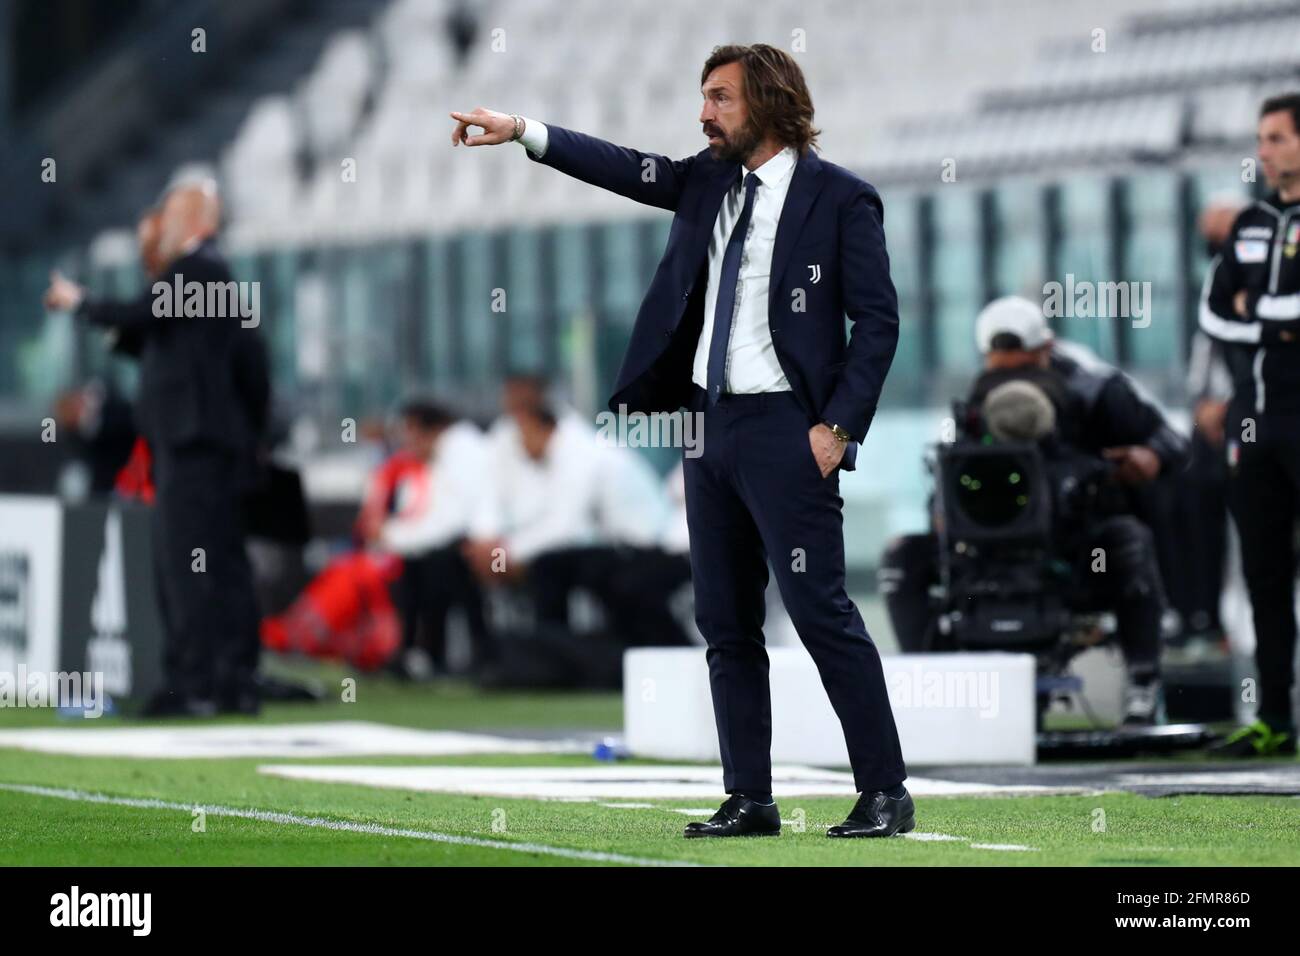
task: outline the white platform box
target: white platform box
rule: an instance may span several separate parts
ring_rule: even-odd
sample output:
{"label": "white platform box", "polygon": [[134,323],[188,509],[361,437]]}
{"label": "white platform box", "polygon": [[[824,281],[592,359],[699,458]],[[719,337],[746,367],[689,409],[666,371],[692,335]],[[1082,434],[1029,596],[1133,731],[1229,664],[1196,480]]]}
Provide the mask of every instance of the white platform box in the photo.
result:
{"label": "white platform box", "polygon": [[[1034,658],[1030,655],[1001,653],[892,655],[881,660],[906,763],[913,765],[1033,764],[1035,756]],[[624,658],[624,724],[626,745],[635,756],[661,759],[715,761],[720,758],[704,647],[690,648],[641,648],[627,651]],[[848,766],[848,757],[840,724],[831,706],[811,657],[802,646],[768,648],[772,702],[772,761],[825,766]]]}

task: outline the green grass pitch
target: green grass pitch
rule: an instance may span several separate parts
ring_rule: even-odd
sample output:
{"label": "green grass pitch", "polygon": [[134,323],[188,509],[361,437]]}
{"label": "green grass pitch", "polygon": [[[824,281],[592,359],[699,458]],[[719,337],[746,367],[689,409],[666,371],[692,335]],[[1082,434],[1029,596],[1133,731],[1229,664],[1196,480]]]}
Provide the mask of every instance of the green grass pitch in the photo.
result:
{"label": "green grass pitch", "polygon": [[[52,755],[0,748],[0,860],[9,865],[427,865],[640,865],[653,864],[933,866],[960,865],[1295,865],[1300,862],[1300,800],[1286,796],[1202,796],[1151,798],[1130,794],[918,798],[917,837],[850,841],[827,840],[824,829],[844,818],[853,798],[779,798],[786,826],[780,838],[685,841],[681,827],[694,818],[675,810],[713,806],[722,799],[636,799],[653,807],[614,808],[597,803],[448,795],[283,779],[256,773],[258,764],[299,762],[277,758],[136,760]],[[360,681],[356,704],[269,705],[260,722],[364,720],[426,728],[495,731],[609,729],[622,723],[618,694],[485,694],[453,681],[415,688],[375,679]],[[593,759],[582,755],[483,755],[470,757],[313,758],[303,763],[562,765],[593,765]],[[0,727],[68,725],[49,711],[0,711]],[[105,717],[103,726],[125,726],[130,721]],[[205,808],[199,833],[194,807]]]}

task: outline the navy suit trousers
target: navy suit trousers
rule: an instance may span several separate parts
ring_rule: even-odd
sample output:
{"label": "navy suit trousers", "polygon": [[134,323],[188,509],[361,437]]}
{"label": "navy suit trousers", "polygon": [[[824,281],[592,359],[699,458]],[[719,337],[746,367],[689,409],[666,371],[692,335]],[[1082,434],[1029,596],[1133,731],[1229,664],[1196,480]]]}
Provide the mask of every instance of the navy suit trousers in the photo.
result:
{"label": "navy suit trousers", "polygon": [[838,469],[823,479],[810,447],[808,433],[813,424],[791,391],[747,395],[723,394],[716,405],[706,409],[703,390],[695,388],[689,408],[704,417],[701,455],[683,458],[696,622],[708,644],[707,657],[726,791],[771,791],[771,707],[763,623],[770,557],[784,605],[815,663],[844,733],[858,791],[890,789],[907,777],[878,652],[846,590],[842,508]]}

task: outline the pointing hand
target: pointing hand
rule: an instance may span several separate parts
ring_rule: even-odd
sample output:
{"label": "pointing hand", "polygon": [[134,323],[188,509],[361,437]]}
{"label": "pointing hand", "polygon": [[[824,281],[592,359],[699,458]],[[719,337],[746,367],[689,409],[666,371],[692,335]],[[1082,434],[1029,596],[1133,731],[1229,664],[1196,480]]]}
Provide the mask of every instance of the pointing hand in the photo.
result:
{"label": "pointing hand", "polygon": [[[511,115],[498,112],[480,107],[471,112],[451,112],[450,116],[458,122],[451,136],[453,147],[462,143],[468,146],[493,145],[509,142],[514,135],[515,123]],[[482,128],[485,132],[469,136],[468,131],[470,126]]]}

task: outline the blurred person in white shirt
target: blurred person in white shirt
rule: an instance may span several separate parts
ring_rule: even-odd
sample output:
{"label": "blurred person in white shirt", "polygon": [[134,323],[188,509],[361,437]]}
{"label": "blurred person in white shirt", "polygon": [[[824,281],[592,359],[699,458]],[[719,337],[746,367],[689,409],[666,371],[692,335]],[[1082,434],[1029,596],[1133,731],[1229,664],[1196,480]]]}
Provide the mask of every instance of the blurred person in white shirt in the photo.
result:
{"label": "blurred person in white shirt", "polygon": [[473,645],[473,669],[479,669],[492,655],[492,646],[483,613],[481,593],[461,551],[481,499],[488,462],[487,441],[480,429],[431,399],[413,398],[400,408],[400,450],[371,476],[366,501],[358,521],[358,532],[369,546],[402,557],[402,574],[393,587],[394,599],[403,622],[403,648],[393,664],[399,675],[416,677],[447,670],[446,635],[448,615],[456,607],[463,611]]}
{"label": "blurred person in white shirt", "polygon": [[594,596],[604,608],[612,636],[624,643],[681,643],[681,627],[668,619],[667,606],[669,594],[689,575],[689,562],[675,561],[671,572],[661,570],[661,543],[671,512],[661,482],[641,454],[601,437],[590,424],[552,398],[544,377],[518,374],[507,381],[503,395],[504,416],[489,430],[490,478],[465,551],[480,581],[522,585],[530,594],[538,627],[570,629],[569,605],[572,592],[580,589]]}

